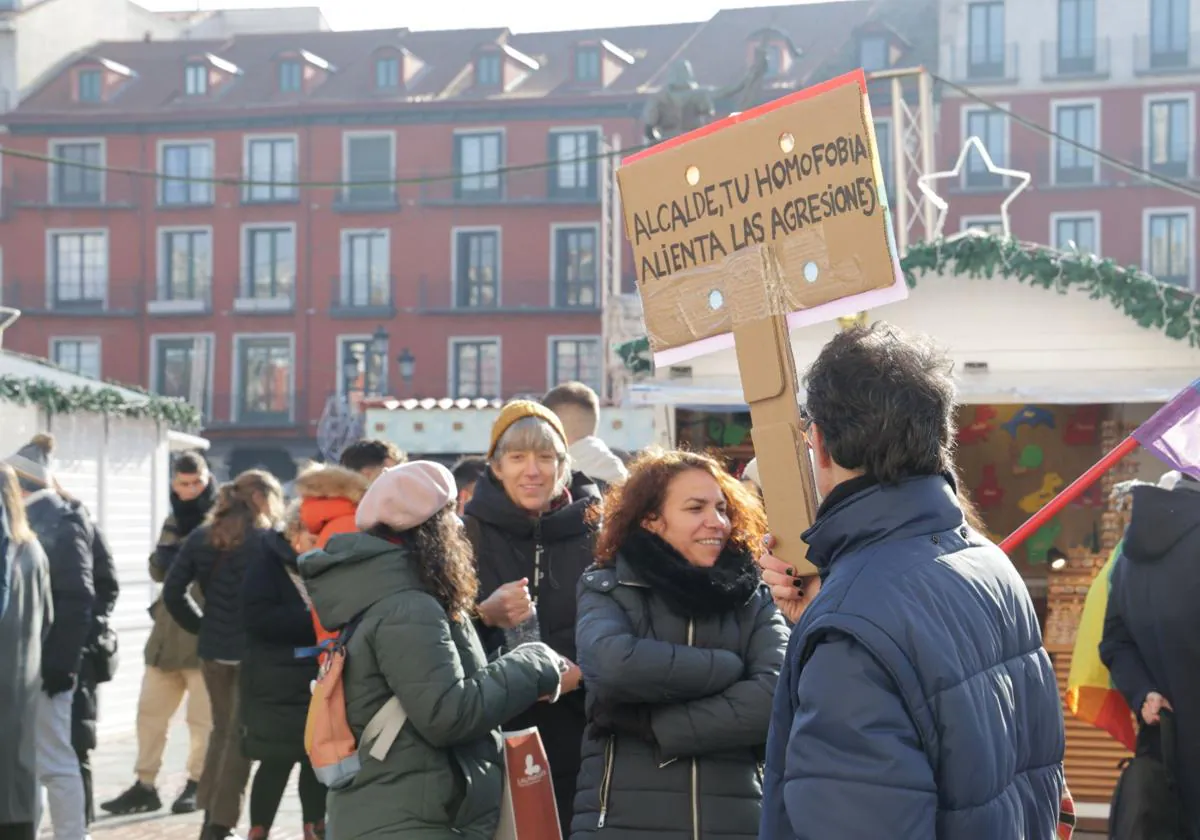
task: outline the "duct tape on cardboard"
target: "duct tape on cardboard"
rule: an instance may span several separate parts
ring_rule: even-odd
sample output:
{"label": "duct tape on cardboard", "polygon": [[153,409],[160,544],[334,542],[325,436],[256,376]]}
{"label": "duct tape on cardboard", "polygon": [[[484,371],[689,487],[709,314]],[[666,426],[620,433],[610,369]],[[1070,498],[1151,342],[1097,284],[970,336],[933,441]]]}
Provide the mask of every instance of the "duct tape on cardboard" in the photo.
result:
{"label": "duct tape on cardboard", "polygon": [[753,321],[796,312],[894,285],[895,274],[886,198],[864,80],[860,72],[780,99],[629,159],[617,172],[648,335],[655,353],[723,334]]}

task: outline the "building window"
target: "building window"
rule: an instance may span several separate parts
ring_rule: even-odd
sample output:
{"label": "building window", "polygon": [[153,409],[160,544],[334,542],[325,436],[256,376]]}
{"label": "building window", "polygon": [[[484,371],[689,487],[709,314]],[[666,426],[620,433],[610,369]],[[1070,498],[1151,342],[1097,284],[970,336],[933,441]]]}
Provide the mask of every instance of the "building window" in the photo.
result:
{"label": "building window", "polygon": [[1005,74],[1005,26],[1004,15],[1005,11],[1003,2],[977,2],[968,5],[968,53],[967,76],[971,79],[992,79],[1003,78]]}
{"label": "building window", "polygon": [[1097,254],[1097,221],[1095,217],[1089,216],[1059,217],[1054,220],[1054,247],[1063,251],[1076,250],[1083,254]]}
{"label": "building window", "polygon": [[550,387],[574,381],[582,382],[598,392],[602,390],[602,361],[600,340],[595,338],[585,339],[553,339],[551,346],[551,378]]}
{"label": "building window", "polygon": [[472,398],[495,399],[500,398],[500,348],[497,340],[453,340],[452,345],[452,398]]}
{"label": "building window", "polygon": [[53,363],[73,373],[99,380],[101,374],[101,349],[100,340],[95,338],[52,339]]}
{"label": "building window", "polygon": [[351,185],[347,187],[346,195],[349,204],[391,204],[394,197],[394,183],[395,179],[393,137],[390,133],[371,135],[348,136],[346,140],[346,176]]}
{"label": "building window", "polygon": [[188,64],[185,70],[185,93],[189,96],[199,96],[207,94],[209,78],[209,67],[205,64]]}
{"label": "building window", "polygon": [[602,61],[600,47],[578,47],[575,52],[575,81],[582,83],[599,83],[601,79],[601,71]]}
{"label": "building window", "polygon": [[455,135],[455,170],[459,176],[455,183],[458,197],[475,199],[480,198],[499,198],[502,190],[502,179],[501,174],[503,137],[499,132],[459,134]]}
{"label": "building window", "polygon": [[765,64],[764,71],[764,79],[773,79],[777,78],[782,74],[783,68],[783,50],[781,46],[777,44],[767,44],[761,47]]}
{"label": "building window", "polygon": [[1190,0],[1151,0],[1150,9],[1150,68],[1155,69],[1164,69],[1184,67],[1189,65],[1190,27]]}
{"label": "building window", "polygon": [[53,302],[55,306],[86,305],[100,305],[107,297],[108,261],[107,234],[100,232],[87,233],[56,233],[51,236],[51,263],[50,270]]}
{"label": "building window", "polygon": [[1192,131],[1191,101],[1186,98],[1156,100],[1150,103],[1148,111],[1148,165],[1153,172],[1165,176],[1186,177],[1190,170]]}
{"label": "building window", "polygon": [[1096,68],[1096,29],[1095,0],[1059,0],[1057,55],[1059,74],[1093,73]]}
{"label": "building window", "polygon": [[212,252],[211,233],[207,230],[171,230],[160,233],[161,272],[159,286],[159,299],[177,301],[207,301],[210,292],[212,272]]}
{"label": "building window", "polygon": [[77,75],[77,99],[82,102],[101,102],[103,86],[101,70],[82,70]]}
{"label": "building window", "polygon": [[239,396],[237,420],[243,422],[271,423],[289,422],[291,411],[293,354],[290,339],[285,337],[239,338],[238,349]]}
{"label": "building window", "polygon": [[963,231],[976,230],[992,235],[999,236],[1003,236],[1003,224],[1001,219],[997,217],[978,217],[974,218],[962,218],[962,227]]}
{"label": "building window", "polygon": [[456,231],[455,274],[456,306],[466,308],[497,307],[499,298],[500,238],[498,231]]}
{"label": "building window", "polygon": [[210,392],[211,338],[204,336],[173,337],[154,337],[154,354],[155,372],[154,391],[160,395],[185,400],[200,410],[205,417],[210,416]]}
{"label": "building window", "polygon": [[585,307],[590,308],[598,306],[597,242],[598,238],[595,227],[559,228],[554,232],[555,302],[558,307]]}
{"label": "building window", "polygon": [[375,81],[377,89],[394,89],[400,87],[400,61],[396,56],[377,59],[375,65]]}
{"label": "building window", "polygon": [[552,196],[563,198],[597,198],[597,170],[598,134],[594,131],[555,131],[550,134],[550,155],[555,164],[550,170]]}
{"label": "building window", "polygon": [[[1007,144],[1005,115],[989,110],[972,110],[967,112],[966,127],[967,138],[974,136],[980,139],[995,164],[1001,167],[1006,166],[1007,156]],[[966,186],[970,188],[992,188],[1001,186],[1004,182],[1004,177],[988,170],[981,155],[974,148],[968,155],[966,178]]]}
{"label": "building window", "polygon": [[100,142],[56,143],[50,152],[56,161],[53,165],[53,204],[92,205],[103,202],[103,150]]}
{"label": "building window", "polygon": [[[1096,159],[1092,152],[1085,149],[1098,148],[1096,106],[1089,104],[1076,105],[1058,105],[1054,107],[1055,129],[1064,139],[1055,142],[1055,182],[1061,184],[1090,184],[1096,181]],[[1077,145],[1064,141],[1074,141]]]}
{"label": "building window", "polygon": [[345,233],[343,238],[344,272],[342,285],[344,305],[355,307],[369,307],[388,306],[391,302],[391,292],[389,274],[389,247],[388,236],[385,231],[356,231]]}
{"label": "building window", "polygon": [[877,35],[862,36],[859,40],[859,62],[861,67],[868,72],[886,69],[889,63],[887,38]]}
{"label": "building window", "polygon": [[892,125],[890,119],[874,120],[874,130],[877,149],[877,154],[887,193],[892,194],[895,181],[892,147]]}
{"label": "building window", "polygon": [[295,234],[293,228],[279,227],[249,228],[246,232],[246,266],[245,297],[259,300],[291,298],[294,291],[295,265]]}
{"label": "building window", "polygon": [[303,87],[303,67],[299,61],[289,60],[280,62],[278,66],[279,78],[279,92],[290,93],[301,92]]}
{"label": "building window", "polygon": [[294,201],[298,195],[296,180],[298,168],[297,163],[297,144],[294,138],[264,138],[249,140],[247,151],[247,175],[246,200],[252,202]]}
{"label": "building window", "polygon": [[213,149],[211,143],[181,143],[163,144],[161,154],[163,179],[161,183],[160,202],[164,205],[198,205],[211,204],[213,200]]}
{"label": "building window", "polygon": [[475,64],[475,84],[480,87],[497,87],[501,86],[502,68],[500,55],[493,53],[477,56]]}
{"label": "building window", "polygon": [[1150,214],[1147,222],[1148,250],[1148,262],[1147,271],[1161,282],[1190,289],[1192,252],[1191,230],[1192,224],[1190,214],[1183,212],[1165,212]]}

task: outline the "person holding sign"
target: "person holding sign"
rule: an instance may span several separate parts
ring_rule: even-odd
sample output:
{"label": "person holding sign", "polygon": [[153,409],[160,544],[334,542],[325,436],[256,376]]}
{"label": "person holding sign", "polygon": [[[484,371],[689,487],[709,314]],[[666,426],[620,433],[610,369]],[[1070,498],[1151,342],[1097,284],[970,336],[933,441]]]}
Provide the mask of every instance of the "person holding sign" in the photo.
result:
{"label": "person holding sign", "polygon": [[775,699],[767,756],[760,840],[825,840],[829,838],[935,838],[942,840],[1054,839],[1063,795],[1064,722],[1056,680],[1027,588],[1006,555],[971,525],[957,497],[953,458],[955,393],[949,358],[924,339],[909,338],[886,324],[840,332],[826,345],[805,377],[804,439],[813,454],[817,490],[822,500],[814,523],[802,536],[823,584],[793,630]]}

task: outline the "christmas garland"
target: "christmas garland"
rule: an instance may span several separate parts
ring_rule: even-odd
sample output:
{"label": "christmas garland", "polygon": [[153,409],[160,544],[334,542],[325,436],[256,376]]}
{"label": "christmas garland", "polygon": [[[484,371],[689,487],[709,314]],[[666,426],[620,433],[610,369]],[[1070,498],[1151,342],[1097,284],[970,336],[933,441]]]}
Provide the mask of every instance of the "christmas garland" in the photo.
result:
{"label": "christmas garland", "polygon": [[155,420],[177,430],[192,431],[201,428],[201,416],[195,407],[182,400],[159,396],[139,388],[123,385],[119,387],[143,396],[144,400],[132,400],[113,387],[88,388],[75,386],[64,387],[43,379],[2,375],[0,379],[0,400],[23,406],[35,405],[50,414],[96,413]]}
{"label": "christmas garland", "polygon": [[[919,277],[931,272],[976,278],[1002,277],[1065,294],[1070,289],[1083,290],[1091,299],[1104,299],[1144,328],[1156,330],[1175,340],[1187,340],[1191,346],[1200,346],[1200,296],[1188,290],[1163,284],[1134,266],[1121,266],[1113,261],[1075,252],[1066,252],[974,231],[953,238],[913,244],[900,262],[908,287],[915,288]],[[618,345],[614,348],[628,370],[636,376],[652,372],[652,356],[647,338],[643,337]]]}

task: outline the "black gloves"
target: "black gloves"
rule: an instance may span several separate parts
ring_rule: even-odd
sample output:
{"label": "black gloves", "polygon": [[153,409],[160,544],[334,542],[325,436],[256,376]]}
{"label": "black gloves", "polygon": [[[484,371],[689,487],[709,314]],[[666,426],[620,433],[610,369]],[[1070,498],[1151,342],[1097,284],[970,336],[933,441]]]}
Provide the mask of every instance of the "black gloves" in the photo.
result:
{"label": "black gloves", "polygon": [[597,739],[613,734],[622,734],[631,736],[652,744],[656,743],[651,723],[650,707],[645,705],[623,704],[611,704],[600,701],[594,701],[591,712],[590,736]]}
{"label": "black gloves", "polygon": [[43,672],[43,690],[50,698],[65,692],[73,691],[75,687],[75,677],[73,674],[56,670],[47,670]]}

